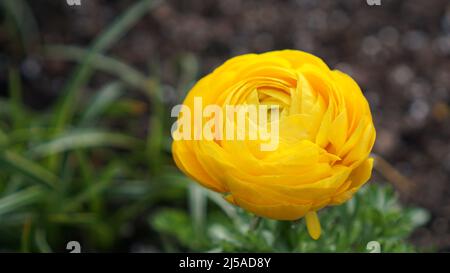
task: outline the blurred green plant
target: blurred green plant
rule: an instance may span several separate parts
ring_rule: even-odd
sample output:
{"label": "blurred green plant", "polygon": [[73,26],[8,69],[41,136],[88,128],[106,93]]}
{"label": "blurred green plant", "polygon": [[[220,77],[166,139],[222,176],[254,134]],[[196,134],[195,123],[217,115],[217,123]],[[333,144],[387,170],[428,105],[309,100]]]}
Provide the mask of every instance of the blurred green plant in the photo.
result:
{"label": "blurred green plant", "polygon": [[[55,251],[65,251],[66,243],[72,240],[80,240],[85,251],[119,250],[128,251],[132,244],[131,239],[139,225],[140,217],[150,210],[155,203],[173,200],[175,205],[185,197],[183,179],[173,167],[168,147],[170,118],[162,113],[166,107],[158,93],[161,89],[157,73],[153,73],[149,76],[114,58],[103,54],[131,29],[136,22],[155,7],[161,1],[141,0],[132,5],[95,39],[89,50],[71,46],[47,45],[42,48],[45,57],[78,62],[55,104],[47,110],[35,111],[23,103],[24,90],[17,62],[8,59],[8,97],[0,99],[0,251],[46,252]],[[30,29],[34,29],[32,18],[23,25],[19,19],[23,12],[33,17],[26,1],[15,1],[5,0],[0,6],[0,12],[4,15],[14,44],[20,44],[24,42]],[[107,83],[91,96],[84,93],[91,77],[98,72],[110,73],[116,77],[115,81]],[[148,239],[153,240],[158,236],[149,234]],[[128,95],[129,90],[139,91]],[[158,159],[157,167],[154,158]]]}
{"label": "blurred green plant", "polygon": [[412,252],[417,250],[406,241],[414,229],[428,221],[429,215],[425,210],[417,208],[404,208],[400,206],[394,191],[390,186],[375,184],[370,184],[357,193],[353,199],[340,206],[328,208],[320,212],[320,217],[323,229],[321,238],[316,241],[310,238],[303,220],[292,222],[256,218],[249,214],[227,203],[219,195],[199,189],[195,191],[203,191],[204,198],[208,198],[212,207],[208,212],[201,212],[202,219],[199,223],[199,217],[195,210],[190,213],[172,208],[162,209],[148,219],[153,228],[165,235],[165,246],[167,251],[179,251],[184,250],[193,251],[228,252],[369,252],[368,243],[374,240],[380,244],[382,252]]}

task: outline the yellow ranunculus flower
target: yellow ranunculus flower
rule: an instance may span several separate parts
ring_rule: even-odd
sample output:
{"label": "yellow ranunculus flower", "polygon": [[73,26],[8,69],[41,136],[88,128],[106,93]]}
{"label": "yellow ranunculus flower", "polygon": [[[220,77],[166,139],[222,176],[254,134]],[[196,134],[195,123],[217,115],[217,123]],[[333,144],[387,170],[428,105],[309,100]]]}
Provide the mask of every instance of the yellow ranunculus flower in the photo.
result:
{"label": "yellow ranunculus flower", "polygon": [[257,54],[247,54],[230,59],[210,74],[201,79],[188,94],[183,105],[193,109],[195,98],[202,98],[203,107],[214,104],[224,107],[228,105],[267,105],[279,107],[280,113],[275,123],[279,126],[278,147],[272,151],[261,151],[258,140],[203,139],[197,140],[182,139],[173,141],[173,155],[178,168],[207,188],[223,194],[226,200],[259,216],[281,220],[295,220],[305,216],[309,234],[316,240],[320,235],[320,226],[316,211],[328,205],[337,205],[349,200],[356,191],[370,178],[373,162],[369,155],[375,140],[375,131],[369,106],[358,85],[351,77],[337,70],[332,70],[319,58],[304,52],[293,50],[283,50]]}

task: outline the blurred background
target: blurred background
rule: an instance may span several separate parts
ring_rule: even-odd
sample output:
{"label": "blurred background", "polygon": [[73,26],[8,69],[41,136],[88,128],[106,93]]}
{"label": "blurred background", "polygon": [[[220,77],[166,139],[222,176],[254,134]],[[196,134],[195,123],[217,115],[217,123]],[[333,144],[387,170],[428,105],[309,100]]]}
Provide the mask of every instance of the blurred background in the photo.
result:
{"label": "blurred background", "polygon": [[[450,251],[450,4],[447,0],[411,1],[381,0],[381,5],[368,5],[365,0],[336,1],[294,0],[190,0],[91,1],[41,0],[0,0],[0,251],[44,252],[65,251],[68,241],[80,241],[82,251],[131,252],[188,251],[367,251],[366,244],[373,240],[381,242],[382,251]],[[170,108],[181,102],[194,82],[232,56],[252,52],[261,52],[288,48],[302,50],[320,56],[329,66],[350,74],[360,85],[371,106],[377,133],[374,153],[378,158],[371,184],[344,206],[326,209],[321,217],[325,232],[317,243],[309,239],[302,222],[292,224],[265,220],[257,225],[251,216],[227,204],[218,196],[197,187],[178,171],[171,160]]]}

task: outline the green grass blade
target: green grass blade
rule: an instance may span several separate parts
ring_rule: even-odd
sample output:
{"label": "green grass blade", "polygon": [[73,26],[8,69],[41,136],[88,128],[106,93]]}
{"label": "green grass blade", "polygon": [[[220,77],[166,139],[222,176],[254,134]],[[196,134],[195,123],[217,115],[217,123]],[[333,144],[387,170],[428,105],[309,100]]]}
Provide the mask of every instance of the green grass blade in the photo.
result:
{"label": "green grass blade", "polygon": [[[147,135],[146,144],[146,152],[148,160],[149,166],[150,171],[155,174],[159,172],[163,163],[161,155],[163,145],[164,135],[164,124],[163,122],[165,113],[164,112],[164,106],[160,100],[153,100],[152,103],[153,111],[153,115],[149,119],[149,130]],[[160,95],[161,87],[159,82],[155,82],[154,89],[158,93],[155,93]]]}
{"label": "green grass blade", "polygon": [[37,228],[35,234],[35,243],[40,253],[51,253],[52,251],[52,250],[47,240],[47,236],[45,230],[44,230],[41,228]]}
{"label": "green grass blade", "polygon": [[91,64],[95,55],[103,52],[108,49],[113,45],[138,21],[157,3],[160,1],[142,0],[132,6],[113,22],[110,27],[95,40],[89,51],[89,53],[80,64],[76,67],[75,71],[71,76],[63,91],[64,96],[62,97],[57,111],[55,114],[54,126],[57,133],[71,120],[74,111],[77,92],[89,79],[93,71]]}
{"label": "green grass blade", "polygon": [[18,154],[11,151],[5,151],[0,153],[0,166],[21,174],[25,176],[30,178],[35,181],[43,184],[52,188],[57,187],[59,179],[52,173],[46,169],[35,163],[25,158]]}
{"label": "green grass blade", "polygon": [[195,231],[196,240],[201,241],[203,238],[203,233],[205,229],[206,218],[207,208],[207,197],[205,193],[205,190],[196,184],[195,183],[191,183],[188,188],[189,190],[189,207],[191,215],[192,222],[193,224],[193,228]]}
{"label": "green grass blade", "polygon": [[22,0],[2,0],[0,3],[0,12],[2,8],[5,12],[7,20],[11,20],[14,24],[21,43],[21,45],[27,52],[31,52],[34,44],[35,46],[35,42],[40,40],[38,25],[35,17],[30,7],[26,1]]}
{"label": "green grass blade", "polygon": [[12,119],[13,119],[14,128],[23,128],[24,113],[24,109],[22,103],[22,86],[19,71],[15,68],[10,68],[9,73],[9,91],[11,110]]}
{"label": "green grass blade", "polygon": [[0,128],[0,148],[5,145],[6,145],[6,144],[8,141],[8,137]]}
{"label": "green grass blade", "polygon": [[48,142],[36,146],[30,150],[30,156],[35,157],[43,157],[77,149],[83,148],[106,147],[127,148],[131,148],[135,147],[139,144],[140,140],[123,134],[117,133],[107,132],[96,130],[81,130],[67,133]]}
{"label": "green grass blade", "polygon": [[70,202],[65,205],[63,209],[65,211],[72,211],[79,208],[84,203],[97,197],[106,190],[111,183],[114,177],[120,172],[120,168],[115,164],[113,164],[104,171],[97,182],[88,185],[86,189],[78,195],[73,197]]}
{"label": "green grass blade", "polygon": [[6,196],[0,199],[0,216],[1,216],[7,213],[12,212],[22,207],[30,205],[38,201],[44,196],[45,192],[43,188],[38,186],[33,186],[17,192]]}
{"label": "green grass blade", "polygon": [[116,82],[109,84],[102,88],[91,101],[89,105],[87,106],[86,110],[83,114],[80,121],[80,125],[84,126],[88,124],[94,124],[98,117],[113,103],[122,95],[123,86],[119,83]]}
{"label": "green grass blade", "polygon": [[32,223],[31,218],[28,218],[23,224],[22,230],[21,241],[21,245],[20,249],[22,253],[25,253],[30,252],[31,247],[31,243],[30,241],[31,237],[30,235]]}
{"label": "green grass blade", "polygon": [[[126,84],[143,92],[145,95],[150,96],[149,81],[147,77],[138,70],[127,64],[115,58],[102,55],[103,54],[92,54],[91,58],[92,58],[91,66],[95,69],[115,76],[122,80]],[[75,46],[52,45],[45,46],[45,55],[50,58],[55,59],[59,59],[75,61],[81,64],[90,53],[88,50]]]}
{"label": "green grass blade", "polygon": [[94,224],[98,222],[98,218],[95,214],[91,213],[72,213],[68,214],[64,213],[54,213],[56,214],[51,214],[48,216],[48,220],[55,223],[64,224],[69,225],[67,224],[73,225],[88,224],[86,225]]}

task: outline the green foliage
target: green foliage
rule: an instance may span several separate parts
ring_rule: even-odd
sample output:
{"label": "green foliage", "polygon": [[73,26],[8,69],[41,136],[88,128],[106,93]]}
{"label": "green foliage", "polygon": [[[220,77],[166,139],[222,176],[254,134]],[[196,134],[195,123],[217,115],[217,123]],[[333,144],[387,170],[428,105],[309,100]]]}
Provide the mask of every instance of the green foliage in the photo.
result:
{"label": "green foliage", "polygon": [[424,210],[416,208],[403,208],[399,205],[396,195],[391,187],[377,184],[372,184],[365,187],[350,201],[340,206],[326,208],[319,212],[322,228],[322,236],[316,241],[310,238],[303,220],[294,222],[263,219],[255,228],[255,217],[222,202],[218,198],[210,193],[204,193],[211,197],[212,204],[217,204],[221,207],[226,209],[227,213],[217,210],[217,206],[211,208],[205,220],[205,232],[197,233],[192,218],[185,210],[163,209],[152,216],[149,220],[154,229],[168,236],[172,239],[165,242],[173,249],[186,249],[191,251],[240,252],[368,252],[367,245],[370,241],[376,241],[380,243],[382,252],[411,252],[417,250],[405,241],[414,229],[427,221],[428,215]]}
{"label": "green foliage", "polygon": [[[55,104],[45,110],[35,111],[23,103],[22,95],[29,91],[22,84],[18,68],[12,61],[8,68],[8,98],[0,98],[0,251],[48,252],[53,251],[64,251],[68,241],[77,240],[81,242],[83,251],[129,251],[130,245],[122,245],[132,234],[123,231],[132,226],[156,203],[174,199],[173,204],[184,199],[183,180],[172,166],[171,155],[161,143],[154,143],[154,139],[169,139],[169,117],[159,119],[160,131],[143,129],[142,119],[153,119],[149,114],[149,106],[166,107],[155,94],[161,88],[156,80],[114,58],[103,54],[131,29],[136,22],[155,7],[159,1],[141,0],[135,3],[100,34],[88,49],[66,46],[44,46],[44,57],[78,62],[57,99]],[[1,5],[0,13],[6,13],[11,31],[21,35],[12,35],[11,39],[24,36],[32,26],[21,24],[15,10],[29,10],[26,1],[8,1]],[[114,74],[118,79],[99,88],[93,96],[84,94],[90,79],[98,71]],[[160,165],[157,172],[150,171],[148,150],[159,159]],[[27,22],[34,21],[31,15]],[[32,94],[35,99],[40,94]]]}

